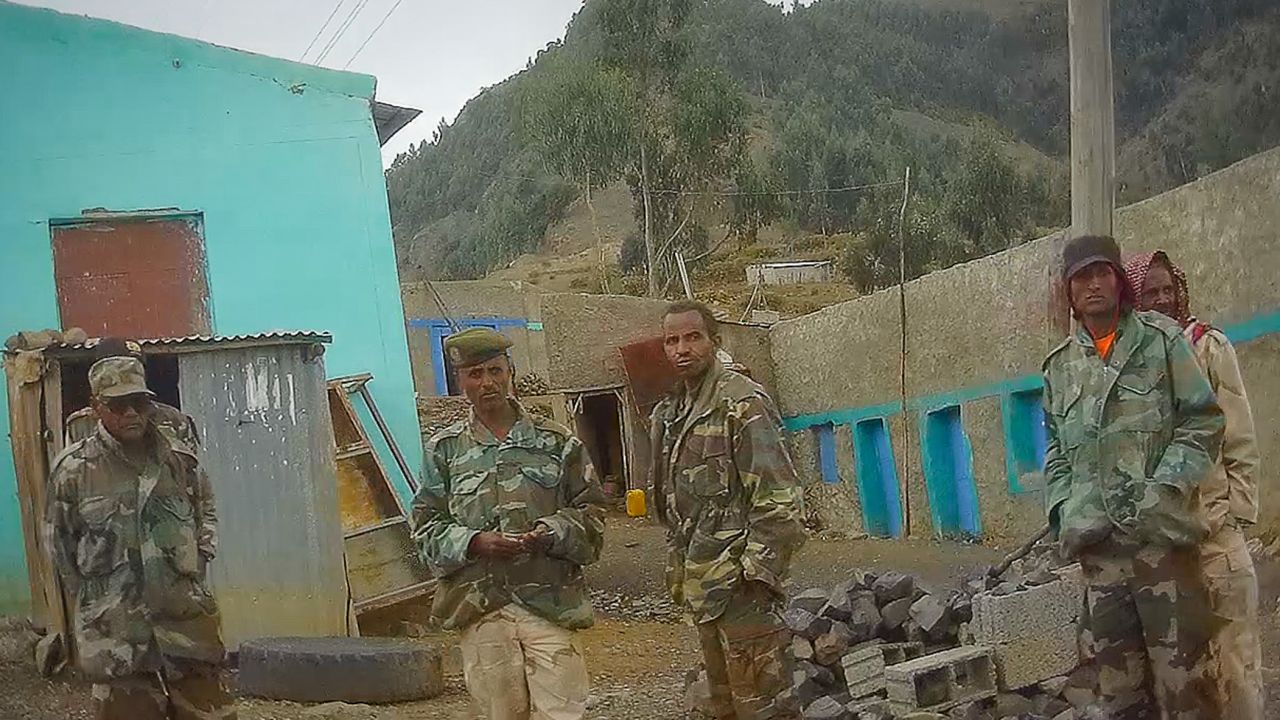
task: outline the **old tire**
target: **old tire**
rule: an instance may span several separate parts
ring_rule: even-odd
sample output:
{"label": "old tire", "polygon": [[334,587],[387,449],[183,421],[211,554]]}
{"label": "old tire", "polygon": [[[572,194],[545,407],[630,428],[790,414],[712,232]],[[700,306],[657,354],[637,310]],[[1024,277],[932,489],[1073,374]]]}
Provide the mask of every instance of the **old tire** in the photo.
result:
{"label": "old tire", "polygon": [[246,641],[240,645],[238,685],[241,693],[262,698],[303,702],[326,702],[392,703],[436,697],[443,692],[443,678],[440,653],[436,648],[423,644],[388,638],[325,637],[321,638],[268,638]]}

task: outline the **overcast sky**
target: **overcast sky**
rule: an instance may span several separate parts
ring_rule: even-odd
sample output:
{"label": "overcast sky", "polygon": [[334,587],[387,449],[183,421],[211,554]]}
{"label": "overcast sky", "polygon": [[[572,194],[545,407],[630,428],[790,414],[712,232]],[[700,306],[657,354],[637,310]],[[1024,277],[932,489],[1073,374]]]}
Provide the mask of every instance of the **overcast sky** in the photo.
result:
{"label": "overcast sky", "polygon": [[[306,57],[307,61],[340,70],[344,67],[377,76],[379,100],[422,109],[422,115],[396,135],[383,149],[384,166],[411,144],[429,137],[442,117],[451,122],[469,98],[523,68],[527,61],[550,42],[563,37],[567,24],[583,0],[268,0],[16,0],[23,3],[102,18],[297,61],[334,11],[332,19]],[[351,16],[351,22],[322,61],[316,62],[317,55]],[[376,35],[369,36],[384,18],[388,18]],[[356,58],[351,58],[368,38],[368,43]],[[350,12],[364,5],[353,18]]]}

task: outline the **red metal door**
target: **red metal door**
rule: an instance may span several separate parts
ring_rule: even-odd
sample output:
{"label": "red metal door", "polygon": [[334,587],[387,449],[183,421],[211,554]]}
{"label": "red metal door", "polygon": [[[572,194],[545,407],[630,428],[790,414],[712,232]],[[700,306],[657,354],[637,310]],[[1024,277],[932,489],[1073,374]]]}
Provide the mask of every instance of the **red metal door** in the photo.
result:
{"label": "red metal door", "polygon": [[675,371],[665,356],[663,337],[655,337],[650,339],[625,345],[619,348],[633,399],[641,417],[647,417],[652,408],[671,390],[675,382]]}
{"label": "red metal door", "polygon": [[170,218],[122,218],[52,226],[52,240],[59,309],[63,328],[81,327],[91,336],[113,335],[134,338],[178,337],[211,333],[201,222],[195,217]]}

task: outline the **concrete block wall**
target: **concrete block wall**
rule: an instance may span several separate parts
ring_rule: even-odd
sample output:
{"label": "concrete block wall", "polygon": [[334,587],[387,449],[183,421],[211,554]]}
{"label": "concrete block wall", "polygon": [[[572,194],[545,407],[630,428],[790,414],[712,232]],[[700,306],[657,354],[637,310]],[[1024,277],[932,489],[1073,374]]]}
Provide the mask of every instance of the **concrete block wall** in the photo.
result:
{"label": "concrete block wall", "polygon": [[[940,535],[925,478],[920,435],[927,412],[959,405],[967,462],[976,492],[983,541],[1009,543],[1023,539],[1043,523],[1042,490],[1035,477],[1010,472],[1006,400],[1015,392],[1036,392],[1042,359],[1066,334],[1069,323],[1057,278],[1064,235],[1058,233],[1001,253],[919,278],[906,285],[907,323],[906,413],[901,406],[901,328],[896,287],[775,325],[770,332],[779,399],[795,448],[810,446],[813,426],[832,423],[838,435],[865,419],[884,418],[890,429],[901,499],[910,516],[909,532],[917,536]],[[1225,329],[1235,342],[1255,413],[1263,459],[1260,485],[1268,488],[1278,479],[1274,459],[1280,454],[1280,258],[1280,149],[1263,153],[1185,186],[1118,211],[1116,234],[1126,254],[1164,248],[1188,273],[1194,313]],[[863,523],[844,494],[821,484],[819,465],[803,452],[796,462],[810,488],[809,494],[824,526],[857,532]],[[1263,490],[1263,514],[1268,524],[1275,524],[1280,506]],[[848,476],[840,473],[849,493],[858,494],[857,464]]]}

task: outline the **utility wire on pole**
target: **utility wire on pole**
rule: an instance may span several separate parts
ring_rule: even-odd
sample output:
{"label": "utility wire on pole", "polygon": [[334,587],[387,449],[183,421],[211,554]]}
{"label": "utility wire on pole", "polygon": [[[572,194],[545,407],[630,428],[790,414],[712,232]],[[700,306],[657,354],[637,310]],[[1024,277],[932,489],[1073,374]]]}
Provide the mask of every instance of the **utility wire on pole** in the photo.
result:
{"label": "utility wire on pole", "polygon": [[302,54],[297,58],[300,62],[305,61],[306,56],[310,53],[315,44],[323,34],[346,0],[338,0],[334,5],[328,16],[322,25],[315,33]]}
{"label": "utility wire on pole", "polygon": [[316,65],[323,62],[350,28],[356,19],[368,4],[369,0],[360,0],[350,11],[338,29],[325,45],[315,60]]}
{"label": "utility wire on pole", "polygon": [[359,46],[343,67],[343,69],[347,69],[361,53],[373,38],[381,29],[398,8],[402,4],[403,0],[396,0],[396,1]]}
{"label": "utility wire on pole", "polygon": [[442,316],[448,324],[452,332],[455,333],[462,331],[460,325],[455,321],[433,283],[429,280],[424,280]]}
{"label": "utility wire on pole", "polygon": [[904,536],[910,536],[911,528],[910,484],[911,480],[911,424],[907,411],[907,317],[905,297],[906,267],[906,255],[905,244],[906,238],[905,225],[907,205],[910,191],[911,168],[907,166],[905,173],[901,206],[898,221],[899,281],[898,285],[901,337],[900,360],[900,402],[904,421],[905,449],[903,460],[904,466],[904,475],[902,485]]}

